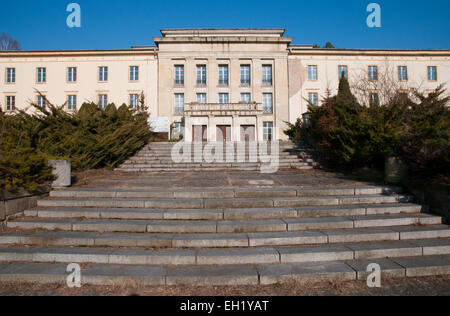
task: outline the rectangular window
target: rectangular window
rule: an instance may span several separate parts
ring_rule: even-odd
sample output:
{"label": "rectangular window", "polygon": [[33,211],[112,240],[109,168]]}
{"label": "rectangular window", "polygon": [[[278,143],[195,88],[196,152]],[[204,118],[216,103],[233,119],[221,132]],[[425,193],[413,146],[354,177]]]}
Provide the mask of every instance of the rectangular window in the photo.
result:
{"label": "rectangular window", "polygon": [[437,67],[435,66],[430,66],[427,68],[428,76],[428,81],[437,81]]}
{"label": "rectangular window", "polygon": [[251,83],[250,65],[241,65],[241,85],[244,85],[249,86]]}
{"label": "rectangular window", "polygon": [[372,106],[379,106],[379,94],[376,92],[372,92],[370,93],[369,94],[369,105]]}
{"label": "rectangular window", "polygon": [[263,85],[272,85],[273,81],[272,74],[272,65],[263,65],[262,72],[263,77],[262,80]]}
{"label": "rectangular window", "polygon": [[196,76],[197,85],[206,85],[207,83],[207,76],[206,65],[197,65],[197,69]]}
{"label": "rectangular window", "polygon": [[369,66],[368,69],[368,79],[371,81],[377,81],[378,79],[378,67],[376,66]]}
{"label": "rectangular window", "polygon": [[223,85],[228,86],[229,82],[229,69],[228,65],[219,65],[219,85]]}
{"label": "rectangular window", "polygon": [[106,94],[102,94],[100,95],[99,96],[99,107],[102,109],[106,109],[106,108],[108,105],[108,96]]}
{"label": "rectangular window", "polygon": [[6,83],[15,83],[16,81],[16,73],[15,68],[7,68],[6,71]]}
{"label": "rectangular window", "polygon": [[250,103],[251,101],[251,94],[249,93],[241,93],[241,102],[244,103]]}
{"label": "rectangular window", "polygon": [[16,101],[15,96],[6,96],[6,111],[14,111],[15,109]]}
{"label": "rectangular window", "polygon": [[219,93],[219,103],[222,104],[229,104],[229,94],[227,93]]}
{"label": "rectangular window", "polygon": [[348,66],[344,65],[340,65],[338,68],[338,73],[339,79],[343,79],[342,78],[348,79]]}
{"label": "rectangular window", "polygon": [[70,84],[71,83],[77,82],[77,68],[75,67],[69,67],[67,70],[67,80]]}
{"label": "rectangular window", "polygon": [[131,81],[139,81],[139,67],[137,66],[130,66],[130,70],[129,79]]}
{"label": "rectangular window", "polygon": [[312,92],[308,94],[308,98],[309,102],[315,106],[318,106],[318,93],[316,92]]}
{"label": "rectangular window", "polygon": [[98,78],[100,82],[107,82],[108,80],[108,67],[99,67],[99,78]]}
{"label": "rectangular window", "polygon": [[263,112],[267,114],[272,114],[273,112],[273,97],[272,93],[263,93]]}
{"label": "rectangular window", "polygon": [[75,95],[68,95],[67,100],[67,106],[68,110],[72,111],[76,110],[77,106],[77,96]]}
{"label": "rectangular window", "polygon": [[206,93],[197,93],[197,103],[202,104],[206,104],[207,102],[207,97]]}
{"label": "rectangular window", "polygon": [[398,80],[401,81],[407,81],[408,79],[407,71],[407,67],[405,66],[399,66],[398,69]]}
{"label": "rectangular window", "polygon": [[139,100],[139,95],[137,94],[130,94],[129,97],[129,105],[131,109],[136,109],[138,108]]}
{"label": "rectangular window", "polygon": [[175,114],[179,115],[183,115],[184,113],[184,104],[185,106],[184,99],[184,94],[175,94]]}
{"label": "rectangular window", "polygon": [[46,81],[46,68],[37,68],[37,83],[45,83]]}
{"label": "rectangular window", "polygon": [[36,105],[39,107],[43,109],[45,109],[46,104],[45,102],[45,98],[43,96],[39,95],[37,96]]}
{"label": "rectangular window", "polygon": [[273,122],[263,122],[263,140],[266,141],[272,141],[273,139]]}
{"label": "rectangular window", "polygon": [[316,81],[318,79],[317,70],[317,65],[309,65],[308,68],[308,80],[312,81]]}
{"label": "rectangular window", "polygon": [[180,86],[184,85],[184,65],[176,65],[175,68],[175,75],[174,84]]}

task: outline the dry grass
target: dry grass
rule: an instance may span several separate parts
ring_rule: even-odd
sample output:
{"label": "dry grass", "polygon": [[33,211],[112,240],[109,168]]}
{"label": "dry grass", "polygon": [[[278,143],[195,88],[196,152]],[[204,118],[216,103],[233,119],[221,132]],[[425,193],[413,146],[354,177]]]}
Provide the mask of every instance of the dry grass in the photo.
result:
{"label": "dry grass", "polygon": [[382,295],[403,296],[450,296],[450,276],[434,277],[399,279],[384,280],[381,289],[369,289],[364,282],[353,282],[306,284],[292,283],[288,284],[278,284],[270,286],[240,286],[218,287],[198,287],[182,286],[160,287],[143,287],[130,284],[116,287],[84,286],[79,289],[70,289],[63,285],[44,285],[9,283],[0,284],[0,296],[7,296],[378,296]]}

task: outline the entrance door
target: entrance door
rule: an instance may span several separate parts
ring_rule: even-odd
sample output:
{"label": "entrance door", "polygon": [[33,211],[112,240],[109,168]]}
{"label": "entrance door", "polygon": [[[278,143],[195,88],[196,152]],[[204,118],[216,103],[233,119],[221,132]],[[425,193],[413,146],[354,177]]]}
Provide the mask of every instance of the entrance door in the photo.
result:
{"label": "entrance door", "polygon": [[229,125],[218,125],[217,128],[217,142],[230,142],[231,140],[231,126]]}
{"label": "entrance door", "polygon": [[253,125],[241,125],[241,141],[250,142],[254,142],[255,140],[255,126]]}
{"label": "entrance door", "polygon": [[193,142],[207,142],[207,126],[205,125],[194,125],[193,128]]}

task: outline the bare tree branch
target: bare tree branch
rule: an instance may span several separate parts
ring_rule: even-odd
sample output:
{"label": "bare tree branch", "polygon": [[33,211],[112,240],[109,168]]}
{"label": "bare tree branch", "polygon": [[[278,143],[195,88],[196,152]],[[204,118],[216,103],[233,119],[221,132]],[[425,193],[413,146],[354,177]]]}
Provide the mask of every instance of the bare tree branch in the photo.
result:
{"label": "bare tree branch", "polygon": [[2,33],[0,37],[0,51],[15,51],[20,50],[20,43],[8,35],[9,34]]}

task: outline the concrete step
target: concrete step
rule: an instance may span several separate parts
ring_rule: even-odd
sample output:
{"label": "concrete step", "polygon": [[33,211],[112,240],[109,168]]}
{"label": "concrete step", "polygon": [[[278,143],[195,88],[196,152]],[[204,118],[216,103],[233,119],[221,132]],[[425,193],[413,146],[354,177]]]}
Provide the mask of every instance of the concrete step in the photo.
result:
{"label": "concrete step", "polygon": [[307,218],[256,220],[232,221],[223,220],[217,221],[192,221],[172,220],[148,221],[142,220],[110,220],[100,219],[96,220],[74,219],[22,219],[8,222],[6,227],[21,229],[37,229],[71,231],[113,232],[164,233],[238,233],[261,232],[278,232],[341,229],[418,225],[437,225],[442,223],[441,217],[424,214],[396,214],[392,215],[375,215],[340,217]]}
{"label": "concrete step", "polygon": [[298,188],[294,187],[278,188],[221,189],[193,190],[164,190],[160,189],[150,190],[113,190],[115,189],[107,190],[88,188],[76,188],[60,190],[54,190],[50,192],[50,197],[68,197],[75,198],[79,197],[86,198],[157,198],[212,198],[256,198],[279,197],[309,197],[332,196],[350,196],[373,195],[401,193],[402,189],[397,187],[387,186],[343,186],[341,187],[313,188]]}
{"label": "concrete step", "polygon": [[87,248],[63,247],[27,248],[5,247],[0,248],[0,262],[79,263],[140,265],[172,265],[176,266],[189,265],[219,265],[223,266],[249,264],[278,264],[301,263],[326,262],[352,260],[363,260],[408,257],[420,257],[426,253],[444,255],[450,255],[450,239],[438,239],[425,242],[401,241],[393,241],[362,243],[353,243],[333,245],[248,248],[214,249],[179,249],[153,250],[110,248]]}
{"label": "concrete step", "polygon": [[17,232],[0,234],[0,245],[21,245],[46,247],[59,246],[82,247],[119,247],[152,248],[219,248],[281,246],[334,244],[343,243],[412,240],[423,242],[422,247],[429,239],[450,238],[450,227],[443,225],[433,226],[397,226],[382,228],[369,228],[292,232],[262,233],[195,234],[125,233],[65,232],[48,232],[38,231],[33,233],[27,232]]}
{"label": "concrete step", "polygon": [[218,199],[200,198],[178,199],[161,199],[139,198],[53,198],[49,198],[38,201],[38,207],[79,207],[102,208],[126,208],[149,209],[213,209],[236,208],[276,208],[312,206],[327,206],[371,204],[386,204],[410,202],[414,199],[410,196],[400,195],[396,196],[376,195],[362,195],[358,196],[335,196],[313,197],[278,197],[270,198],[230,198]]}
{"label": "concrete step", "polygon": [[[170,268],[163,266],[95,264],[82,269],[81,274],[81,285],[119,286],[130,285],[146,286],[179,285],[203,286],[258,285],[270,285],[295,281],[304,284],[309,284],[322,281],[335,282],[367,279],[367,268],[370,263],[376,263],[380,265],[383,279],[394,278],[446,275],[450,274],[450,255],[436,256],[412,257],[388,259],[379,259],[367,261],[359,260],[291,264],[268,264],[253,266],[246,265],[228,266],[186,266]],[[24,264],[0,264],[0,282],[12,282],[42,284],[58,284],[65,285],[68,274],[66,264],[28,263]]]}
{"label": "concrete step", "polygon": [[426,212],[427,208],[419,205],[411,204],[383,204],[378,206],[368,205],[317,207],[289,208],[269,208],[217,210],[213,209],[191,210],[184,210],[170,209],[166,210],[140,209],[77,208],[64,208],[42,209],[28,210],[24,212],[25,217],[57,218],[75,218],[98,219],[149,220],[243,220],[294,218],[316,218],[338,216],[378,215],[401,214],[409,214]]}

